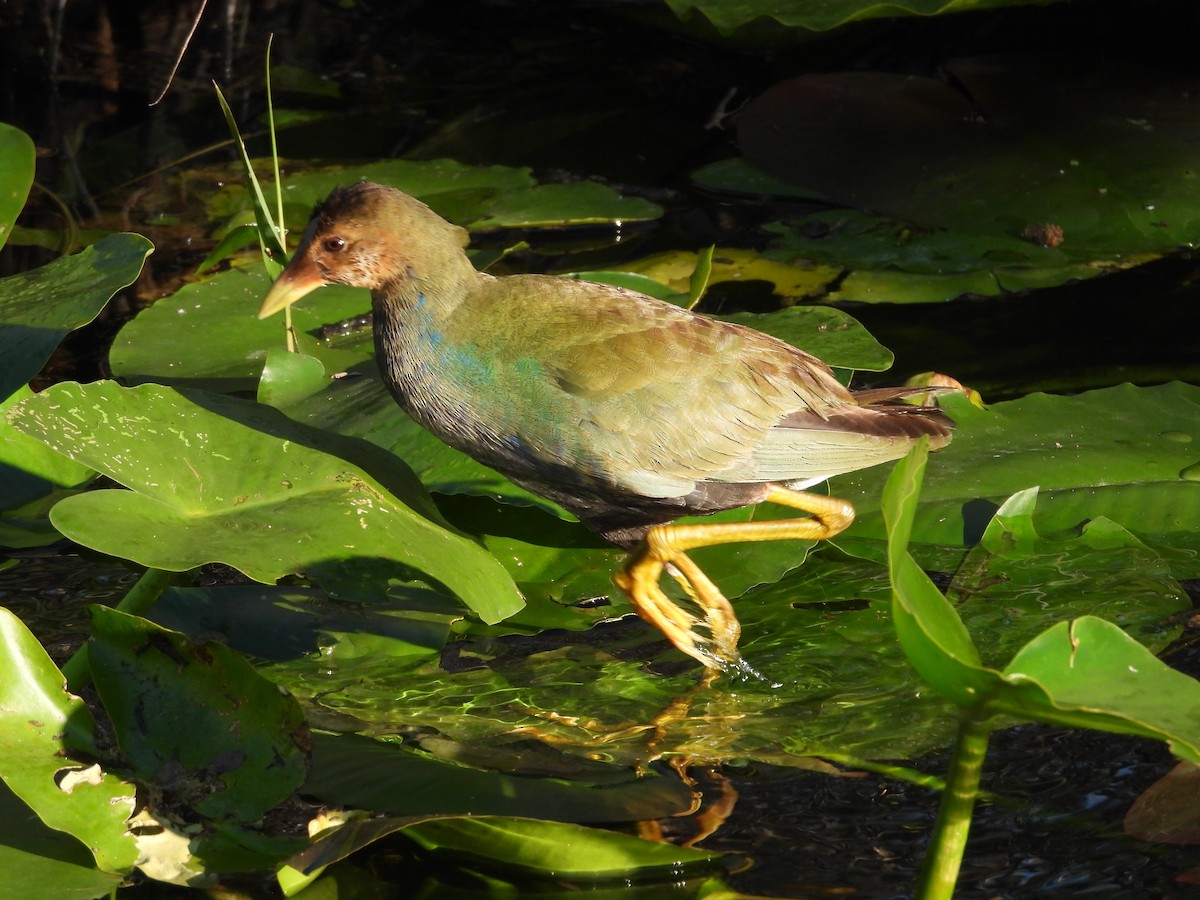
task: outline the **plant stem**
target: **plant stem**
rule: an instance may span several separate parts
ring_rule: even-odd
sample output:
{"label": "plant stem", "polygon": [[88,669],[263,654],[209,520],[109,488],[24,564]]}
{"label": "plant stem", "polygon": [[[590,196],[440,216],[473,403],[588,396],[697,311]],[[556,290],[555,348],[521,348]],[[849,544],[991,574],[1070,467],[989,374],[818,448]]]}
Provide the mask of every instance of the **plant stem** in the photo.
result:
{"label": "plant stem", "polygon": [[916,892],[916,900],[951,900],[959,872],[970,827],[973,809],[977,797],[990,730],[990,717],[965,712],[961,720],[946,782],[931,836],[929,848],[921,870]]}
{"label": "plant stem", "polygon": [[[140,615],[148,611],[156,602],[169,585],[174,573],[159,569],[148,568],[115,608],[119,611],[132,615]],[[76,693],[90,683],[91,677],[87,657],[87,644],[85,643],[63,666],[61,670],[65,678],[69,692]]]}

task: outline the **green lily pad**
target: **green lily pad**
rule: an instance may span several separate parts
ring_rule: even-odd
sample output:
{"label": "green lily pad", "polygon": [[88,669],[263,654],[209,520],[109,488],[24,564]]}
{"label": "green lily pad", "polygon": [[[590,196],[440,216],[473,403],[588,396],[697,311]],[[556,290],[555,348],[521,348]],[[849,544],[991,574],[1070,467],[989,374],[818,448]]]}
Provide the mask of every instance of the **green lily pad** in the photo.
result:
{"label": "green lily pad", "polygon": [[[955,396],[944,401],[957,425],[952,443],[931,457],[913,532],[914,556],[933,562],[937,548],[963,548],[976,544],[997,506],[1010,495],[1038,485],[1037,529],[1051,537],[1075,531],[1082,523],[1102,516],[1122,525],[1168,560],[1174,578],[1200,576],[1200,483],[1189,475],[1200,461],[1200,387],[1176,383],[1153,387],[1118,386],[1067,397],[1037,394],[980,409]],[[859,515],[852,528],[834,540],[843,548],[879,559],[883,525],[878,507],[887,467],[840,476],[830,481],[830,492],[853,502]]]}
{"label": "green lily pad", "polygon": [[[31,394],[25,384],[39,372],[67,333],[92,321],[115,292],[135,281],[152,246],[146,238],[133,234],[112,234],[76,255],[61,258],[38,269],[0,279],[0,412]],[[0,427],[0,511],[5,512],[0,524],[0,545],[11,547],[37,546],[59,539],[58,533],[48,524],[47,515],[54,502],[86,484],[95,476],[91,468],[69,460],[2,423]],[[6,133],[0,125],[0,140]]]}
{"label": "green lily pad", "polygon": [[[894,591],[892,609],[898,638],[914,667],[938,692],[982,721],[998,713],[1026,720],[1138,735],[1166,741],[1174,753],[1194,763],[1200,758],[1200,682],[1170,668],[1116,625],[1091,615],[1057,623],[1026,644],[1002,671],[983,666],[969,632],[950,603],[919,568],[907,550],[928,453],[924,441],[895,466],[883,498],[889,527],[889,567]],[[990,541],[1007,547],[1027,543],[1032,534],[1025,523],[1010,531],[1001,520]],[[1019,519],[1027,516],[1031,494],[1016,497],[1005,513]],[[1111,533],[1101,543],[1121,539]]]}
{"label": "green lily pad", "polygon": [[772,0],[738,0],[732,3],[725,0],[667,0],[667,4],[681,20],[701,13],[720,33],[728,35],[763,18],[769,18],[790,29],[829,30],[853,21],[875,18],[891,18],[907,15],[931,16],[954,12],[1020,5],[1040,0],[883,0],[841,0],[820,4],[791,3],[781,4]]}
{"label": "green lily pad", "polygon": [[[336,187],[367,180],[392,185],[420,199],[444,217],[475,232],[509,228],[535,228],[636,222],[657,219],[663,211],[655,204],[637,197],[624,197],[612,188],[586,181],[564,184],[538,185],[530,169],[501,166],[466,166],[447,159],[424,161],[390,159],[352,165],[298,168],[292,164],[284,186],[285,215],[291,223],[306,222],[314,206]],[[250,210],[248,194],[233,180],[208,202],[209,217],[241,224]],[[264,193],[272,193],[273,181],[263,181]]]}
{"label": "green lily pad", "polygon": [[198,643],[139,618],[96,605],[92,609],[93,634],[87,651],[93,679],[114,728],[121,753],[139,780],[158,786],[169,802],[179,803],[207,818],[251,824],[288,797],[304,780],[307,769],[308,732],[298,703],[255,672],[245,659],[220,644]]}
{"label": "green lily pad", "polygon": [[153,246],[146,238],[135,234],[114,234],[75,255],[61,258],[38,269],[0,279],[0,345],[3,349],[0,366],[0,397],[7,397],[38,373],[66,334],[92,320],[115,293],[135,280]]}
{"label": "green lily pad", "polygon": [[[54,489],[80,487],[94,476],[93,470],[49,449],[43,444],[10,427],[0,427],[0,471],[4,472],[0,484],[0,508],[12,510],[36,500]],[[35,395],[29,387],[23,386],[6,399],[0,402],[0,413],[6,413],[11,406]]]}
{"label": "green lily pad", "polygon": [[36,151],[33,142],[25,132],[8,124],[0,123],[0,158],[4,164],[0,173],[0,249],[4,246],[10,235],[18,215],[24,206],[34,179]]}
{"label": "green lily pad", "polygon": [[42,900],[49,895],[66,900],[89,900],[110,895],[124,880],[122,875],[102,871],[96,868],[91,854],[83,843],[62,832],[49,828],[14,794],[4,785],[0,783],[0,868],[4,871],[7,882],[4,893],[12,900]]}
{"label": "green lily pad", "polygon": [[98,756],[94,741],[94,720],[82,700],[64,691],[64,678],[40,644],[17,617],[5,608],[0,612],[0,778],[47,826],[77,837],[93,854],[97,865],[102,871],[125,874],[132,869],[138,854],[134,839],[127,831],[127,821],[134,811],[135,787],[104,770],[101,765],[71,762],[74,755]]}
{"label": "green lily pad", "polygon": [[1107,266],[1086,261],[1073,262],[1061,248],[1044,248],[1015,235],[976,234],[966,231],[924,227],[855,210],[836,210],[814,213],[800,219],[768,224],[765,229],[776,234],[763,255],[792,265],[806,261],[841,266],[844,277],[822,298],[829,301],[917,303],[940,302],[966,294],[987,296],[1062,283],[1065,279],[1083,280],[1132,263],[1127,258]]}
{"label": "green lily pad", "polygon": [[[31,393],[25,384],[39,372],[67,333],[92,321],[113,295],[136,279],[153,245],[140,235],[115,234],[74,256],[61,258],[39,269],[0,279],[0,412]],[[0,510],[6,513],[0,525],[0,544],[12,547],[35,546],[58,538],[45,520],[49,508],[57,499],[93,478],[92,469],[67,459],[5,425],[0,425]],[[0,156],[3,142],[7,126],[0,126]],[[20,165],[15,161],[14,177],[19,175]]]}
{"label": "green lily pad", "polygon": [[890,368],[894,360],[892,352],[880,344],[857,320],[840,310],[826,307],[795,306],[768,313],[738,313],[718,318],[762,331],[813,354],[830,366],[842,369],[882,372]]}
{"label": "green lily pad", "polygon": [[[734,248],[718,248],[713,255],[709,284],[736,282],[763,281],[773,285],[775,292],[782,297],[799,298],[823,293],[828,284],[840,276],[841,267],[816,264],[805,261],[790,263],[767,257],[749,250]],[[697,254],[691,251],[671,251],[622,264],[621,270],[649,277],[668,286],[677,294],[687,295],[691,277],[696,268]]]}
{"label": "green lily pad", "polygon": [[[1190,607],[1189,598],[1170,573],[1167,562],[1120,525],[1102,517],[1088,521],[1079,534],[1056,540],[1045,540],[1036,531],[1034,522],[1037,488],[1014,494],[997,512],[980,541],[965,557],[946,594],[955,604],[970,598],[973,609],[1001,609],[1009,622],[1021,618],[1044,622],[1051,617],[1064,619],[1087,614],[1101,616],[1152,639],[1168,640],[1172,633],[1163,625],[1169,617]],[[985,657],[990,664],[999,665],[1021,647],[1004,636],[989,636]],[[973,617],[962,609],[968,630],[979,631]]]}
{"label": "green lily pad", "polygon": [[198,392],[181,393],[152,384],[126,390],[109,381],[91,385],[59,384],[11,409],[9,415],[16,427],[135,490],[97,491],[68,498],[54,508],[55,527],[84,545],[155,568],[180,572],[211,561],[224,561],[258,581],[270,583],[285,575],[303,571],[343,597],[369,599],[382,593],[390,577],[404,581],[413,568],[441,582],[487,621],[498,621],[521,607],[521,599],[507,574],[489,554],[472,541],[445,528],[423,488],[398,459],[367,444],[297,425],[269,407]]}
{"label": "green lily pad", "polygon": [[[48,520],[50,509],[62,498],[78,491],[94,479],[95,473],[91,468],[76,462],[52,450],[42,443],[3,423],[0,429],[0,546],[11,548],[40,546],[62,539]],[[4,414],[12,406],[34,395],[30,388],[23,386],[5,400],[0,400],[0,414]]]}
{"label": "green lily pad", "polygon": [[[828,265],[840,256],[852,272],[832,299],[922,301],[965,293],[991,294],[1064,282],[1134,265],[1200,242],[1200,183],[1190,153],[1200,134],[1188,101],[1195,84],[1157,72],[1103,65],[1088,60],[987,57],[955,61],[946,67],[956,86],[933,79],[868,72],[809,75],[775,85],[740,113],[737,120],[740,147],[749,163],[778,179],[797,183],[837,204],[884,215],[887,219],[821,214],[801,221],[783,244],[784,260],[811,259]],[[879,254],[892,256],[905,277],[889,276]],[[727,167],[701,176],[709,183],[730,178]]]}
{"label": "green lily pad", "polygon": [[303,399],[322,389],[329,382],[324,367],[319,359],[302,353],[287,351],[279,347],[269,349],[258,389],[258,402],[278,408]]}
{"label": "green lily pad", "polygon": [[[281,319],[259,320],[256,313],[271,283],[261,262],[242,268],[235,268],[183,288],[146,309],[120,331],[110,349],[109,364],[114,375],[131,384],[156,382],[230,392],[256,390],[270,347],[283,348],[284,334]],[[354,345],[347,349],[313,336],[324,325],[361,315],[370,310],[370,297],[367,291],[331,285],[293,309],[293,321],[301,352],[319,360],[330,374],[360,365],[372,355],[369,344]]]}

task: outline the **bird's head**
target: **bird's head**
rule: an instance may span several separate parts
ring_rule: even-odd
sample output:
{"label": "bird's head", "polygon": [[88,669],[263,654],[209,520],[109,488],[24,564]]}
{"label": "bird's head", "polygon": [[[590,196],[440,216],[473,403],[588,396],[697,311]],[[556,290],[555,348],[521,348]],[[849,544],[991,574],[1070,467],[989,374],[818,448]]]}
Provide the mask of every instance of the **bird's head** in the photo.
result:
{"label": "bird's head", "polygon": [[281,310],[325,284],[345,284],[387,294],[396,293],[404,281],[431,277],[447,265],[456,270],[465,260],[466,231],[442,219],[424,204],[397,189],[373,183],[361,183],[336,189],[316,208],[294,256],[266,295],[258,314],[261,320]]}

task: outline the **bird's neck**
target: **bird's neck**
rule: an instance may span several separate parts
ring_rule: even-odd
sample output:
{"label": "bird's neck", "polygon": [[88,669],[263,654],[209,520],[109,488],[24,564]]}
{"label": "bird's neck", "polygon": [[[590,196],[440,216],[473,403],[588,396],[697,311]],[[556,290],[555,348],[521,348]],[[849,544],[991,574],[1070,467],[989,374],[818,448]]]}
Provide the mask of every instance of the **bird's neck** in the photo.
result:
{"label": "bird's neck", "polygon": [[453,367],[446,365],[445,355],[455,344],[463,316],[456,316],[468,302],[479,281],[490,278],[477,272],[463,256],[465,267],[441,268],[436,278],[423,278],[412,271],[372,294],[377,361],[397,400],[411,415],[414,395],[435,394],[443,389],[445,380],[454,378]]}

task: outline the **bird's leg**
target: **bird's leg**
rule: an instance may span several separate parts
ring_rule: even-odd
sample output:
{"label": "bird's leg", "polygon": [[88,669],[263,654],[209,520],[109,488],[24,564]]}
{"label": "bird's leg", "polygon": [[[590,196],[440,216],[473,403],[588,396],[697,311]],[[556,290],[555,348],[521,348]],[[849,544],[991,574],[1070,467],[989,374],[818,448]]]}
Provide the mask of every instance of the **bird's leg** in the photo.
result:
{"label": "bird's leg", "polygon": [[[727,523],[669,524],[652,527],[615,579],[642,617],[660,629],[677,648],[708,667],[723,669],[742,666],[736,647],[741,630],[732,606],[719,589],[685,553],[690,549],[721,544],[781,540],[823,540],[845,530],[854,521],[854,508],[844,500],[775,486],[764,499],[809,513],[807,518]],[[684,611],[664,594],[659,583],[663,568],[669,565],[676,571],[671,572],[706,615],[703,622]],[[696,626],[706,624],[710,637],[697,634]]]}

